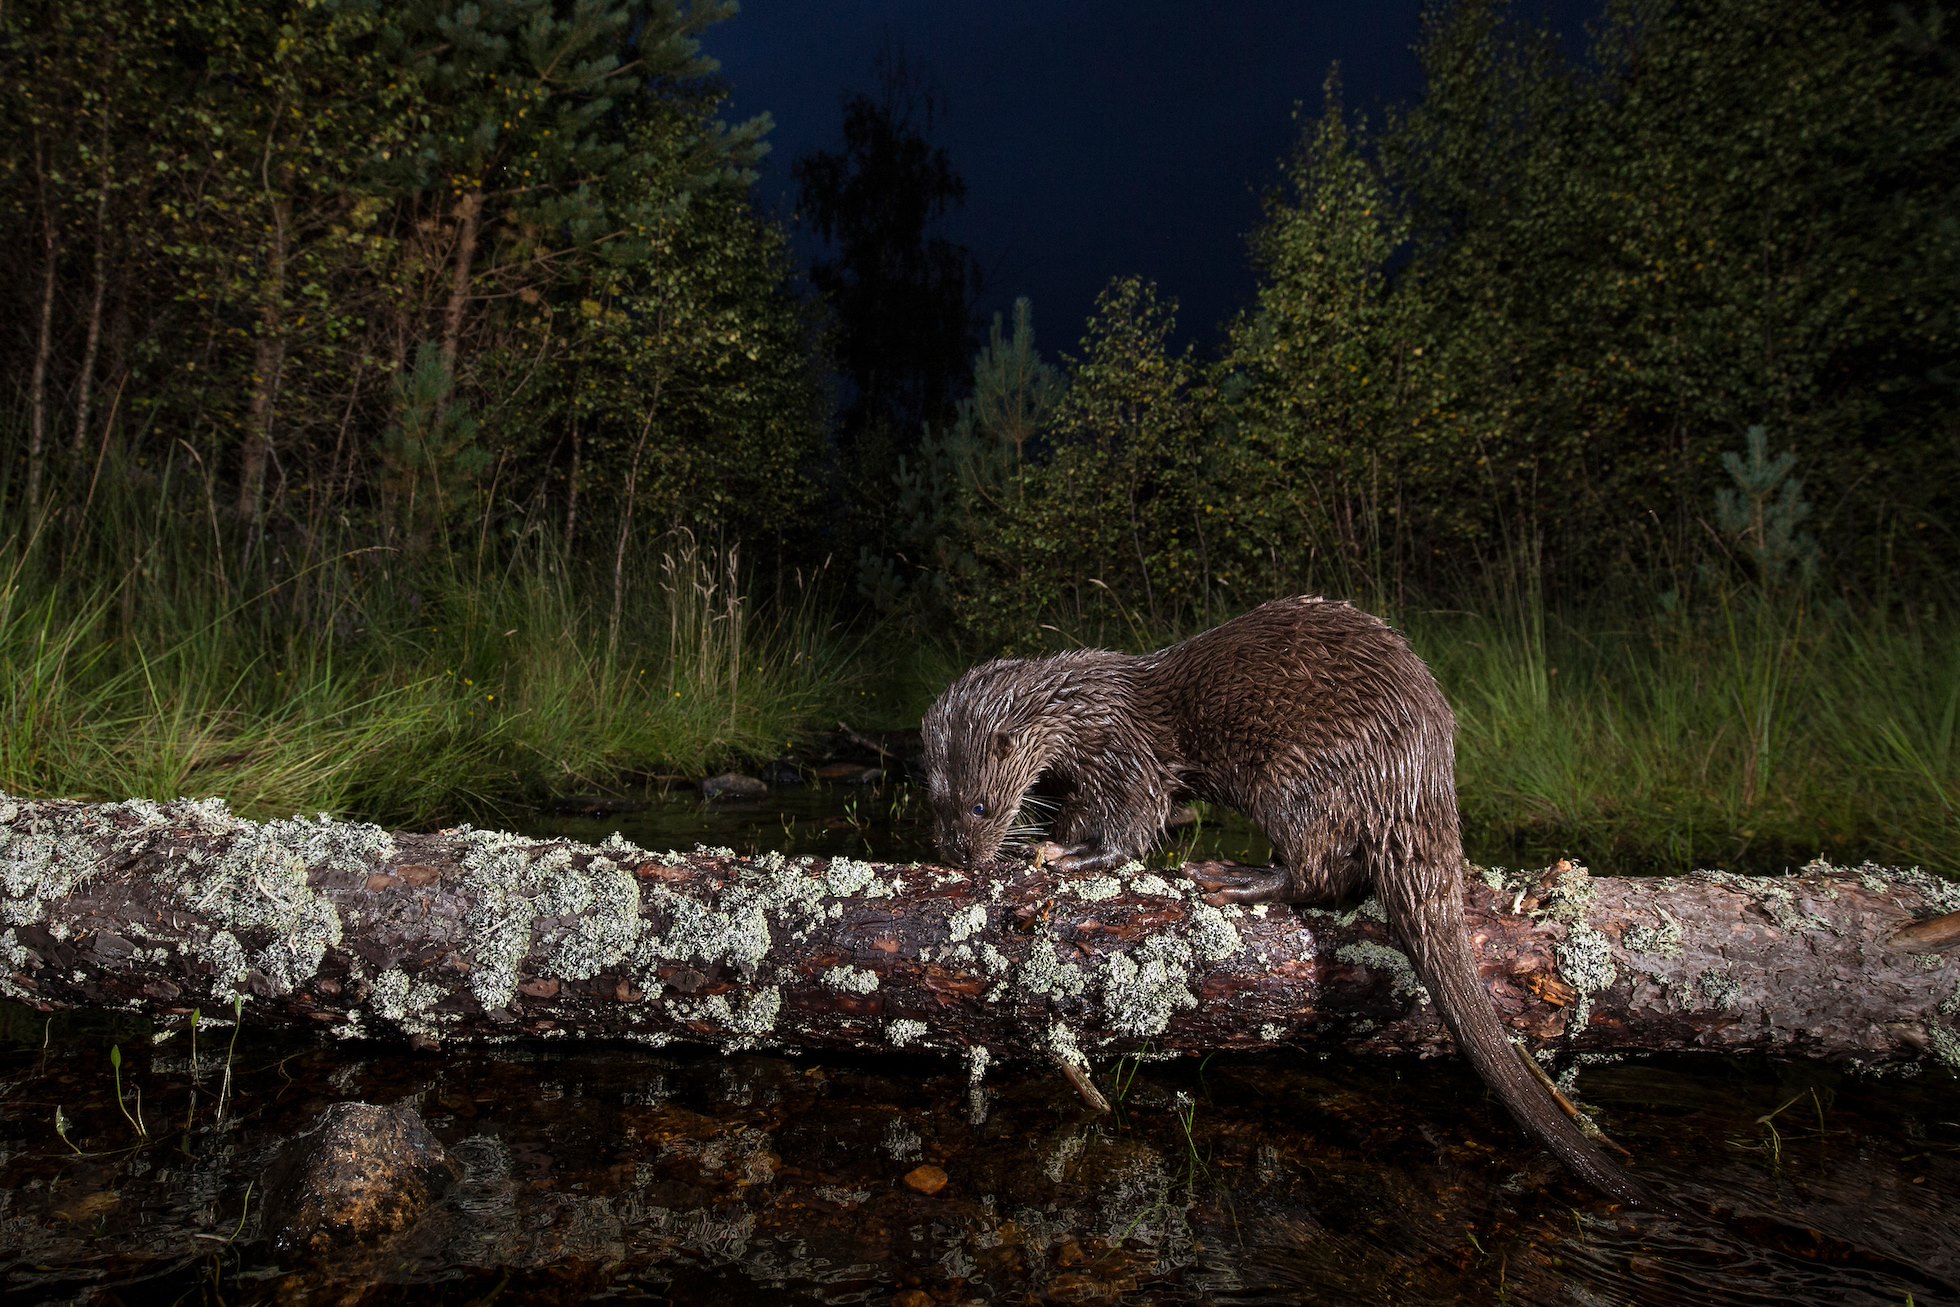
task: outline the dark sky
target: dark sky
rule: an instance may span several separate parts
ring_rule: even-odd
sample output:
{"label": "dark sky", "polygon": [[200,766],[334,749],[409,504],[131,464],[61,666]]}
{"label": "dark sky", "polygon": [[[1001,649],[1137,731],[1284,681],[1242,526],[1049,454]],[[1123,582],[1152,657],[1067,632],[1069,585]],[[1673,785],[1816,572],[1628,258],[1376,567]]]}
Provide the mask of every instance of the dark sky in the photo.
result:
{"label": "dark sky", "polygon": [[990,313],[1028,294],[1044,354],[1074,349],[1097,291],[1115,274],[1142,273],[1181,301],[1183,335],[1203,341],[1250,296],[1244,237],[1258,220],[1260,191],[1273,184],[1298,132],[1291,116],[1296,101],[1317,114],[1329,63],[1340,61],[1349,106],[1370,111],[1417,95],[1420,0],[1004,0],[959,4],[944,0],[744,0],[741,14],[707,33],[702,43],[732,84],[732,120],[767,110],[777,122],[758,193],[785,216],[795,207],[789,163],[802,152],[841,145],[839,96],[848,89],[872,90],[879,48],[890,40],[939,88],[944,107],[933,134],[967,182],[967,201],[946,232],[974,249],[988,278],[982,308]]}

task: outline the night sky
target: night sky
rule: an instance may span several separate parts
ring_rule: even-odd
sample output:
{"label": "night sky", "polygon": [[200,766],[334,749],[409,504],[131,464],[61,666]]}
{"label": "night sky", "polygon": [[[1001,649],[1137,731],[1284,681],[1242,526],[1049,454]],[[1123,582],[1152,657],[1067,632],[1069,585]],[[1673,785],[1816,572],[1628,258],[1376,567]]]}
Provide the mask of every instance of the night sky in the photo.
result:
{"label": "night sky", "polygon": [[889,40],[938,87],[945,108],[932,134],[967,181],[968,199],[945,233],[974,249],[987,279],[981,309],[989,314],[1028,294],[1043,352],[1073,351],[1097,291],[1115,274],[1142,273],[1181,301],[1180,334],[1204,342],[1251,294],[1244,239],[1258,221],[1260,192],[1273,185],[1297,135],[1293,106],[1318,114],[1328,65],[1340,61],[1348,104],[1378,120],[1381,105],[1415,99],[1422,81],[1412,49],[1420,30],[1420,0],[1232,0],[1209,6],[1182,0],[997,0],[981,5],[931,0],[744,0],[741,14],[707,32],[702,43],[732,84],[731,120],[767,110],[777,122],[757,193],[785,217],[795,209],[790,162],[809,149],[841,146],[839,96],[846,90],[874,90],[877,52]]}

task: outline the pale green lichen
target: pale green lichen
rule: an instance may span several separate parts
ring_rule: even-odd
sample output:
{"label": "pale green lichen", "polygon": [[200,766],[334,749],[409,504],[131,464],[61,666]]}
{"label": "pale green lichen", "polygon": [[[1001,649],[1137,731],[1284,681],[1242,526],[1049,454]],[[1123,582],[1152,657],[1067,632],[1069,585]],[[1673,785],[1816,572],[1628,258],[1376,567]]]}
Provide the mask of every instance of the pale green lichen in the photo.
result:
{"label": "pale green lichen", "polygon": [[1822,931],[1834,934],[1838,933],[1831,924],[1800,907],[1792,891],[1786,883],[1768,882],[1761,887],[1758,900],[1780,930],[1790,933],[1798,933]]}
{"label": "pale green lichen", "polygon": [[1430,992],[1418,977],[1408,956],[1400,950],[1376,942],[1363,940],[1343,945],[1335,950],[1337,960],[1390,974],[1392,981],[1392,992],[1397,996],[1425,1006],[1433,1002]]}
{"label": "pale green lichen", "polygon": [[[229,844],[175,886],[178,897],[234,935],[267,932],[272,938],[247,959],[248,972],[263,976],[272,994],[287,994],[316,974],[328,948],[341,943],[344,926],[332,901],[312,888],[309,877],[315,870],[350,876],[364,874],[396,853],[392,837],[378,826],[335,822],[323,813],[312,822],[297,818],[260,824],[229,819],[216,802],[206,802],[185,815],[210,831],[231,820]],[[137,808],[139,821],[151,821],[149,811]]]}
{"label": "pale green lichen", "polygon": [[[227,932],[268,936],[266,943],[237,968],[226,957],[220,984],[231,987],[256,972],[270,993],[287,993],[315,974],[327,949],[341,941],[342,923],[331,901],[311,888],[310,877],[317,873],[360,873],[394,853],[393,838],[375,826],[335,822],[323,815],[312,821],[297,818],[260,824],[235,819],[220,800],[156,802],[134,799],[120,804],[59,810],[38,830],[16,827],[20,807],[0,833],[0,920],[16,925],[38,920],[53,901],[75,891],[97,866],[161,849],[182,874],[166,880],[179,899]],[[160,839],[160,833],[180,829],[217,842],[219,847],[184,846]]]}
{"label": "pale green lichen", "polygon": [[1099,902],[1112,898],[1122,891],[1122,883],[1117,877],[1098,875],[1066,883],[1062,891],[1087,902]]}
{"label": "pale green lichen", "polygon": [[1531,913],[1534,919],[1555,921],[1575,927],[1583,926],[1597,898],[1598,888],[1589,871],[1582,863],[1570,862],[1542,888],[1537,908]]}
{"label": "pale green lichen", "polygon": [[1088,1060],[1082,1051],[1074,1030],[1059,1020],[1050,1025],[1045,1042],[1051,1055],[1058,1063],[1076,1068],[1086,1072],[1089,1068]]}
{"label": "pale green lichen", "polygon": [[[1110,1029],[1147,1038],[1165,1032],[1175,1011],[1195,1008],[1198,1002],[1187,984],[1185,967],[1160,955],[1152,957],[1146,946],[1156,941],[1157,936],[1138,949],[1141,961],[1129,954],[1114,954],[1108,959],[1101,976],[1103,1004]],[[1188,963],[1188,948],[1183,951]]]}
{"label": "pale green lichen", "polygon": [[444,992],[441,986],[425,981],[411,980],[402,970],[390,968],[375,978],[368,1001],[376,1014],[411,1031],[427,1031],[433,1028],[421,1015],[442,998]]}
{"label": "pale green lichen", "polygon": [[829,988],[848,993],[867,995],[878,989],[880,983],[878,975],[873,971],[848,965],[840,965],[826,970],[821,977],[821,983]]}
{"label": "pale green lichen", "polygon": [[1735,1009],[1739,1004],[1741,986],[1730,974],[1719,971],[1707,971],[1696,980],[1695,990],[1700,1000],[1700,1006],[1713,1010],[1726,1011]]}
{"label": "pale green lichen", "polygon": [[988,914],[984,905],[975,903],[948,915],[948,929],[950,938],[954,943],[959,943],[985,931],[988,924]]}
{"label": "pale green lichen", "polygon": [[968,1085],[976,1088],[982,1083],[992,1058],[989,1048],[981,1044],[967,1045],[964,1054]]}
{"label": "pale green lichen", "polygon": [[1928,1022],[1928,1032],[1932,1053],[1937,1061],[1951,1071],[1960,1072],[1960,1034],[1943,1022]]}
{"label": "pale green lichen", "polygon": [[[630,960],[645,931],[638,879],[609,856],[578,845],[546,844],[496,832],[465,830],[459,838],[459,860],[476,903],[464,923],[465,950],[471,965],[469,987],[486,1010],[500,1010],[514,1001],[521,964],[535,955],[539,975],[581,981]],[[625,841],[616,841],[613,850],[627,856],[638,856]]]}
{"label": "pale green lichen", "polygon": [[1659,913],[1664,923],[1659,927],[1638,925],[1627,928],[1622,934],[1622,943],[1629,951],[1663,959],[1673,959],[1681,956],[1684,936],[1681,923],[1663,910]]}
{"label": "pale green lichen", "polygon": [[830,859],[822,878],[824,890],[834,896],[841,897],[872,892],[870,888],[876,880],[875,868],[869,864],[841,856]]}
{"label": "pale green lichen", "polygon": [[211,995],[215,998],[228,998],[244,984],[247,972],[247,957],[243,947],[230,931],[222,929],[214,932],[200,944],[194,941],[187,945],[187,951],[208,963],[212,969]]}
{"label": "pale green lichen", "polygon": [[1072,961],[1059,960],[1052,937],[1042,936],[1033,941],[1026,958],[1015,974],[1015,982],[1028,993],[1053,998],[1082,995],[1088,988],[1088,979],[1080,965]]}
{"label": "pale green lichen", "polygon": [[[1153,873],[1144,872],[1133,876],[1129,882],[1131,890],[1136,893],[1164,897],[1174,897],[1179,894],[1168,881]],[[1119,874],[1127,874],[1131,867],[1141,867],[1136,863],[1132,863],[1118,869]]]}
{"label": "pale green lichen", "polygon": [[1266,1043],[1278,1043],[1285,1037],[1286,1032],[1283,1027],[1275,1023],[1268,1022],[1260,1025],[1258,1033],[1261,1040]]}
{"label": "pale green lichen", "polygon": [[1617,972],[1612,957],[1611,941],[1602,933],[1584,924],[1573,924],[1555,950],[1559,969],[1563,977],[1579,994],[1567,1027],[1567,1034],[1577,1034],[1589,1024],[1593,996],[1605,991],[1616,980]]}
{"label": "pale green lichen", "polygon": [[1189,910],[1190,927],[1188,934],[1192,950],[1199,959],[1211,962],[1221,961],[1237,953],[1244,944],[1236,928],[1220,908],[1198,901]]}
{"label": "pale green lichen", "polygon": [[929,1031],[929,1027],[922,1021],[911,1018],[900,1018],[889,1022],[886,1031],[887,1041],[894,1047],[902,1049],[925,1036]]}
{"label": "pale green lichen", "polygon": [[1364,918],[1379,923],[1386,924],[1387,919],[1385,910],[1377,897],[1371,894],[1357,903],[1351,908],[1334,916],[1337,923],[1343,927],[1351,927]]}
{"label": "pale green lichen", "polygon": [[781,991],[773,985],[756,989],[741,999],[739,1007],[733,1006],[726,995],[714,994],[698,1000],[670,1000],[670,1008],[681,1021],[705,1023],[719,1027],[731,1036],[723,1050],[731,1052],[754,1047],[775,1028],[781,1009]]}

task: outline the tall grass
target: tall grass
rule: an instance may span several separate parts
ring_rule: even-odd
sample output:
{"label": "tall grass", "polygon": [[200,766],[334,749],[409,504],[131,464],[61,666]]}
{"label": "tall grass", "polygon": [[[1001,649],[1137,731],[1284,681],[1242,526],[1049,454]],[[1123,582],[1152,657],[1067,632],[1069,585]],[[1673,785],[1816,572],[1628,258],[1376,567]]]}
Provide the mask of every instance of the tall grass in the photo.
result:
{"label": "tall grass", "polygon": [[734,551],[709,548],[684,535],[645,540],[627,553],[619,619],[586,603],[586,594],[612,594],[610,582],[582,576],[542,529],[480,535],[468,551],[414,559],[366,548],[316,549],[312,563],[285,564],[270,547],[247,553],[195,512],[172,510],[195,480],[167,471],[152,484],[109,498],[58,552],[44,536],[0,541],[0,786],[15,794],[108,798],[219,794],[250,815],[318,809],[407,823],[495,813],[515,803],[659,770],[697,771],[735,756],[772,754],[819,716],[849,678],[840,638],[824,623],[811,585],[787,584],[760,598],[749,593]]}
{"label": "tall grass", "polygon": [[1438,673],[1459,717],[1459,786],[1470,840],[1488,856],[1534,859],[1565,852],[1627,869],[1679,871],[1698,866],[1782,866],[1815,856],[1912,862],[1960,871],[1960,627],[1950,608],[1903,616],[1754,589],[1728,589],[1705,595],[1696,610],[1626,607],[1556,617],[1534,603],[1502,615],[1415,615],[1410,634]]}

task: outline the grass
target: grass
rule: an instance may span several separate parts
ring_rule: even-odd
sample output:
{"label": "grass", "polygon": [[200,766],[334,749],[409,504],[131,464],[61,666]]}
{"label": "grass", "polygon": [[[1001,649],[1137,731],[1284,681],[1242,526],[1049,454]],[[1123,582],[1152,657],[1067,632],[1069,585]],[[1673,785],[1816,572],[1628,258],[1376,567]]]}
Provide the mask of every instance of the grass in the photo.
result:
{"label": "grass", "polygon": [[[514,805],[666,770],[695,775],[739,758],[775,756],[794,738],[846,718],[859,727],[908,724],[971,657],[934,640],[840,636],[817,587],[792,580],[761,593],[743,578],[737,555],[679,536],[645,540],[625,557],[615,619],[612,565],[585,573],[558,555],[552,530],[473,531],[466,551],[419,558],[363,547],[316,551],[298,563],[241,555],[167,472],[96,503],[89,530],[0,543],[0,790],[95,799],[219,794],[250,816],[322,810],[396,824],[497,818]],[[1459,789],[1474,857],[1525,864],[1567,854],[1613,870],[1770,869],[1823,856],[1960,868],[1960,601],[1889,608],[1704,576],[1648,603],[1553,611],[1529,584],[1490,589],[1469,610],[1429,608],[1395,615],[1441,681],[1459,717]]]}
{"label": "grass", "polygon": [[[0,790],[23,795],[109,799],[218,794],[253,817],[321,810],[402,824],[492,816],[514,804],[667,768],[692,773],[741,756],[770,756],[817,721],[851,683],[844,641],[824,622],[811,585],[786,584],[768,595],[749,594],[733,551],[717,551],[682,535],[647,541],[627,556],[619,621],[610,620],[611,578],[582,577],[555,554],[549,533],[532,530],[466,557],[436,556],[407,568],[399,555],[354,548],[302,567],[225,558],[209,533],[127,502],[55,561],[47,541],[0,541],[0,775]],[[606,612],[585,603],[585,594],[608,595]]]}
{"label": "grass", "polygon": [[1470,840],[1487,855],[1531,862],[1565,852],[1619,870],[1683,871],[1699,866],[1778,867],[1815,857],[1917,863],[1953,873],[1960,840],[1960,627],[1947,608],[1902,615],[1741,588],[1705,597],[1696,609],[1625,609],[1553,619],[1532,607],[1506,617],[1418,615],[1409,622],[1412,637],[1435,669],[1459,717],[1459,786]]}

